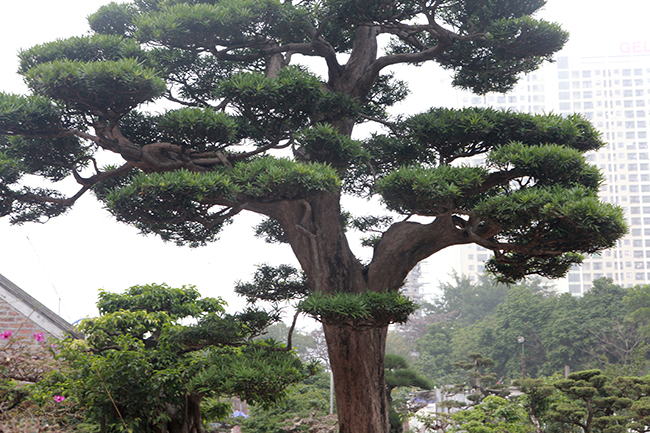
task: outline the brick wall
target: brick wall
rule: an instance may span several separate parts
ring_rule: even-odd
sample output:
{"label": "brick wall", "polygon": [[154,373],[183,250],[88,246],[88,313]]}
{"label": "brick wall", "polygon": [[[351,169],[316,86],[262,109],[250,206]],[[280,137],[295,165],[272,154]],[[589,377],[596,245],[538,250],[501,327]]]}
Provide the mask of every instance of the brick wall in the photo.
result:
{"label": "brick wall", "polygon": [[[53,335],[44,328],[27,316],[14,308],[10,303],[0,301],[0,333],[11,330],[14,336],[25,337],[31,338],[35,332],[36,334],[43,333],[45,337],[50,337]],[[37,314],[35,311],[33,314]]]}
{"label": "brick wall", "polygon": [[2,275],[0,275],[0,334],[6,331],[11,331],[21,336],[30,336],[34,333],[39,333],[43,332],[45,336],[51,336],[62,337],[67,333],[74,333],[73,327],[55,313],[43,305],[37,300],[21,289]]}
{"label": "brick wall", "polygon": [[23,382],[35,382],[41,379],[43,374],[55,367],[55,362],[52,357],[52,348],[49,341],[49,337],[62,337],[67,333],[74,335],[73,327],[59,316],[41,304],[34,298],[0,274],[0,366],[4,367],[0,371],[0,377],[13,379]]}

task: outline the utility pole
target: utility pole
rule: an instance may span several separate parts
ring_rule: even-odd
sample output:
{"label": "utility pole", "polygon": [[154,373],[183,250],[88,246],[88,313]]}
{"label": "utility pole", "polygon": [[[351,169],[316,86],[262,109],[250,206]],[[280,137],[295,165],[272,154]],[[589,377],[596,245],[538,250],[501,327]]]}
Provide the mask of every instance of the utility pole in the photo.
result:
{"label": "utility pole", "polygon": [[522,374],[522,380],[525,380],[526,376],[525,371],[525,360],[524,345],[525,339],[523,336],[519,336],[518,338],[517,336],[517,340],[521,345],[522,350],[521,354]]}

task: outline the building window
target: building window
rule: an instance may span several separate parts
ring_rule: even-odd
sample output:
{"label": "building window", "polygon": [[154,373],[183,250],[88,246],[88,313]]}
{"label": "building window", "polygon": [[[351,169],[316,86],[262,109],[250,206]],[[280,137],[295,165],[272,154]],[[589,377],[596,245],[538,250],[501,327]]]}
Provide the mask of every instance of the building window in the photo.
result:
{"label": "building window", "polygon": [[572,284],[574,285],[569,285],[569,289],[570,293],[575,294],[580,294],[581,292],[581,286],[578,284]]}

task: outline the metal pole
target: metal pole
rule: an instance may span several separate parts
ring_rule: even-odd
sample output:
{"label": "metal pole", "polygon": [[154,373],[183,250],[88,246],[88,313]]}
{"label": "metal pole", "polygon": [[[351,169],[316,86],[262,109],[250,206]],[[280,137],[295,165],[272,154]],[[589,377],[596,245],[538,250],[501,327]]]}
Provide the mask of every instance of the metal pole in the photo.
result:
{"label": "metal pole", "polygon": [[329,412],[331,416],[333,414],[334,400],[334,389],[333,374],[331,370],[330,371],[330,410]]}
{"label": "metal pole", "polygon": [[525,372],[525,362],[524,345],[525,339],[522,335],[516,338],[519,344],[520,342],[522,349],[521,361],[522,365],[522,380],[525,380],[526,377]]}
{"label": "metal pole", "polygon": [[522,341],[522,377],[524,381],[526,379],[525,366],[525,361],[524,348],[524,344]]}

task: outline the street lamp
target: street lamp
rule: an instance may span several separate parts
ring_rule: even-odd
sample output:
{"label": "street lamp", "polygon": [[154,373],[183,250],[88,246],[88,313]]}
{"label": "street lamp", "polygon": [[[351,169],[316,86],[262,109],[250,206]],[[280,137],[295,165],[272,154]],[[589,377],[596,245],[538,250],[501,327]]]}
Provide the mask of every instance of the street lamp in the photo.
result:
{"label": "street lamp", "polygon": [[517,341],[520,345],[521,343],[522,353],[521,357],[522,371],[522,380],[525,380],[526,377],[525,372],[525,364],[524,345],[525,339],[522,335],[517,337]]}

